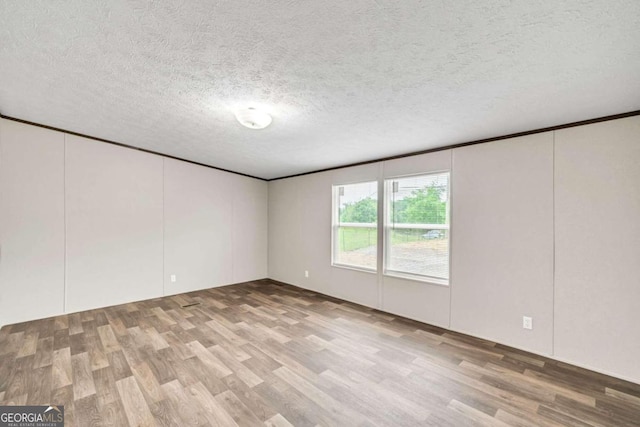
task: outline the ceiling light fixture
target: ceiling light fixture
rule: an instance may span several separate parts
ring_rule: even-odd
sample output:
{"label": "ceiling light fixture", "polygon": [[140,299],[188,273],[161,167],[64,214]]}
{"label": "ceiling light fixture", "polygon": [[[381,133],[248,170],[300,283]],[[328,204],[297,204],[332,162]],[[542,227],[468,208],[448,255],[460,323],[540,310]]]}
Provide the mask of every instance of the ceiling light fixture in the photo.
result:
{"label": "ceiling light fixture", "polygon": [[252,107],[251,107],[237,111],[235,115],[239,123],[248,128],[253,129],[262,129],[268,127],[272,122],[272,117],[268,114],[264,112],[259,111]]}

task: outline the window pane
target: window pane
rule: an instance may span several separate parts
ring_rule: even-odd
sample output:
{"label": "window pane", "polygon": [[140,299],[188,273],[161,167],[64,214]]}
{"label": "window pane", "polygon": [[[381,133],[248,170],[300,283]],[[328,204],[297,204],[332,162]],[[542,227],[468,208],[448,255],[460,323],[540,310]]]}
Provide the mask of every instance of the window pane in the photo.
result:
{"label": "window pane", "polygon": [[391,239],[388,270],[443,279],[449,279],[449,230],[402,229],[390,229]]}
{"label": "window pane", "polygon": [[337,248],[335,262],[339,264],[349,265],[373,269],[376,269],[377,259],[377,228],[373,227],[362,228],[344,227],[339,227]]}
{"label": "window pane", "polygon": [[448,280],[449,274],[449,173],[439,173],[388,180],[386,185],[388,217],[387,222],[387,248],[386,269],[395,272]]}
{"label": "window pane", "polygon": [[334,238],[333,259],[334,263],[372,269],[376,269],[377,263],[377,182],[362,183],[345,185],[334,187]]}

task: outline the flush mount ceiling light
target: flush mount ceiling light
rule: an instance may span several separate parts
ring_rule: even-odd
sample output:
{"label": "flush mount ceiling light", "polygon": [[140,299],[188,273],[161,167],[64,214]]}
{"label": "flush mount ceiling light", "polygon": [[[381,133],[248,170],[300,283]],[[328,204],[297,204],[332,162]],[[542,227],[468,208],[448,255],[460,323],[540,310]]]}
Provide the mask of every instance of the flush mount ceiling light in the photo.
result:
{"label": "flush mount ceiling light", "polygon": [[248,128],[253,129],[261,129],[265,128],[270,125],[272,121],[272,117],[268,114],[264,112],[259,111],[252,107],[249,108],[238,110],[235,115],[239,123]]}

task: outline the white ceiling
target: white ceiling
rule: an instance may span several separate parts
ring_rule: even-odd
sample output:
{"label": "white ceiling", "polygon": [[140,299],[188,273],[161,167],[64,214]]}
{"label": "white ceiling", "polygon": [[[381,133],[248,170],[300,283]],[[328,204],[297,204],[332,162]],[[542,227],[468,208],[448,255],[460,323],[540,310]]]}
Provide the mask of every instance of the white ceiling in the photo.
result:
{"label": "white ceiling", "polygon": [[[272,178],[640,109],[640,0],[547,1],[405,0],[154,1],[94,0],[49,1],[0,0],[0,113],[10,116],[143,148],[264,178]],[[233,110],[249,106],[262,107],[274,116],[272,127],[258,131],[243,128],[235,121]]]}

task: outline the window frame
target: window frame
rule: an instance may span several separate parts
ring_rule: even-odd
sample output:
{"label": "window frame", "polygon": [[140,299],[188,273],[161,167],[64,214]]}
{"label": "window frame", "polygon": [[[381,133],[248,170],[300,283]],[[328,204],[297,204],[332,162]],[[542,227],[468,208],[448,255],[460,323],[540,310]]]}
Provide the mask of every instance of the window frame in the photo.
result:
{"label": "window frame", "polygon": [[[373,180],[366,180],[336,184],[332,184],[332,207],[331,230],[331,266],[334,267],[364,272],[377,274],[379,265],[379,250],[380,242],[379,235],[380,221],[379,208],[376,212],[376,223],[340,223],[339,217],[340,199],[339,188],[352,185],[363,184],[376,184],[376,199],[378,207],[380,202],[380,196],[379,179]],[[336,257],[338,250],[337,246],[339,241],[338,236],[340,228],[345,226],[359,228],[374,228],[376,235],[376,258],[375,267],[371,268],[358,265],[341,263],[336,261]]]}
{"label": "window frame", "polygon": [[[383,209],[382,228],[383,240],[382,249],[383,253],[382,258],[382,272],[383,276],[392,277],[449,287],[451,276],[450,274],[451,270],[451,170],[447,169],[403,175],[384,177],[383,182]],[[434,175],[441,175],[447,173],[447,197],[446,224],[403,224],[399,227],[392,222],[391,207],[391,198],[390,196],[393,192],[393,184],[396,180]],[[390,263],[391,241],[391,230],[400,228],[405,229],[411,229],[446,230],[448,234],[447,257],[449,276],[447,279],[433,276],[424,275],[417,273],[395,270],[388,267]]]}

